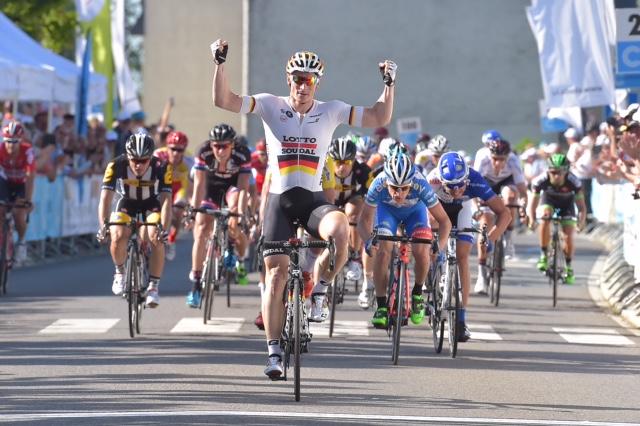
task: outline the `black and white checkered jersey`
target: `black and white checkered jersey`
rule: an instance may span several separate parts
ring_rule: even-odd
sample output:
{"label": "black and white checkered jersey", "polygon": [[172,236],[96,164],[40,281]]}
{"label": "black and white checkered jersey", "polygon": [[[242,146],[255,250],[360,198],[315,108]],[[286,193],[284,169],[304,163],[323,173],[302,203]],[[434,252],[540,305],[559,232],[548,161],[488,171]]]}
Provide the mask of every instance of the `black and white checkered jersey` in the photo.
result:
{"label": "black and white checkered jersey", "polygon": [[172,193],[172,167],[156,157],[151,157],[151,161],[150,165],[142,176],[137,176],[129,166],[129,161],[126,155],[120,155],[108,164],[103,178],[102,189],[115,191],[124,198],[139,200],[144,200],[155,197],[161,192]]}

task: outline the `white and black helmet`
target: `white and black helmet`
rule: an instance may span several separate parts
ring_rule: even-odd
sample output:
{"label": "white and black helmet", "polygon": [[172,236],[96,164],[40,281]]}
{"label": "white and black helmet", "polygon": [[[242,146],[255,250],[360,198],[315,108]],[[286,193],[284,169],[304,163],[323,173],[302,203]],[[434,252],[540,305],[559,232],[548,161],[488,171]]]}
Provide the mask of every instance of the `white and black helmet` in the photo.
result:
{"label": "white and black helmet", "polygon": [[322,77],[324,69],[324,66],[317,54],[309,51],[300,51],[293,54],[288,61],[286,65],[286,72],[290,74],[296,71],[303,72],[315,73],[318,77]]}
{"label": "white and black helmet", "polygon": [[401,151],[394,151],[384,164],[384,171],[388,182],[393,185],[398,186],[403,186],[411,183],[415,174],[415,168],[409,156]]}
{"label": "white and black helmet", "polygon": [[155,144],[153,139],[147,134],[141,132],[130,135],[127,140],[125,148],[128,158],[150,158],[155,148]]}
{"label": "white and black helmet", "polygon": [[449,145],[448,141],[446,137],[442,135],[435,135],[429,142],[427,148],[430,154],[435,155],[441,155],[448,151],[449,151]]}
{"label": "white and black helmet", "polygon": [[351,160],[355,159],[356,153],[356,145],[353,141],[350,136],[345,136],[333,140],[330,146],[329,155],[335,160]]}

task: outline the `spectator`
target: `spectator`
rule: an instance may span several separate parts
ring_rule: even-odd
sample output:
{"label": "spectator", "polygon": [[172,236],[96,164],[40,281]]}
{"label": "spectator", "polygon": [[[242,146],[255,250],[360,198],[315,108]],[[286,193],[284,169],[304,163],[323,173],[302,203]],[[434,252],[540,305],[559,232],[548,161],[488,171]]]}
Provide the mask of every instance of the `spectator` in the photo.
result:
{"label": "spectator", "polygon": [[389,132],[386,127],[377,127],[374,132],[373,141],[375,142],[376,146],[379,146],[381,141],[389,136]]}
{"label": "spectator", "polygon": [[571,163],[571,171],[575,176],[581,180],[584,194],[587,211],[587,219],[591,221],[593,214],[591,202],[592,184],[592,179],[595,174],[596,165],[593,156],[593,149],[595,145],[596,139],[600,132],[598,124],[594,124],[589,128],[586,136],[579,142],[575,139],[567,137],[570,144],[567,154],[567,158]]}
{"label": "spectator", "polygon": [[131,128],[132,128],[131,117],[127,112],[123,111],[118,114],[117,124],[114,129],[118,136],[118,140],[114,146],[113,158],[114,158],[125,153],[125,147],[126,141],[132,133]]}
{"label": "spectator", "polygon": [[41,140],[48,131],[48,114],[45,110],[37,113],[34,117],[34,132],[32,137],[32,141],[33,145],[38,146],[44,144]]}
{"label": "spectator", "polygon": [[55,129],[54,133],[56,138],[56,142],[60,145],[62,149],[65,153],[68,151],[72,153],[75,149],[78,142],[78,136],[75,129],[75,115],[67,113],[63,117],[63,122]]}
{"label": "spectator", "polygon": [[146,114],[142,111],[138,111],[130,115],[132,120],[131,126],[133,133],[138,133],[141,131],[148,133],[147,129],[145,125]]}

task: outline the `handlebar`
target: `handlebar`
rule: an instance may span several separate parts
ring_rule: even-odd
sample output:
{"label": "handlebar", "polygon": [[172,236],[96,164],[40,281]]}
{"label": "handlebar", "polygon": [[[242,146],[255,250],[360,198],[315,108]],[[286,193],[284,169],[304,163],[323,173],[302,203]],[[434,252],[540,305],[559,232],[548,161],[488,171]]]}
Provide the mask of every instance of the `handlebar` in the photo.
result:
{"label": "handlebar", "polygon": [[277,249],[283,249],[287,252],[294,250],[308,248],[321,248],[329,250],[329,270],[333,271],[335,267],[335,244],[334,240],[331,236],[328,241],[318,240],[304,241],[298,238],[290,238],[289,240],[275,241],[262,241],[262,250]]}
{"label": "handlebar", "polygon": [[201,213],[212,216],[216,218],[237,217],[243,217],[243,215],[239,213],[232,212],[227,209],[215,209],[203,207],[199,208],[189,208],[188,211],[195,213]]}
{"label": "handlebar", "polygon": [[11,209],[15,208],[18,209],[24,209],[32,207],[32,203],[28,201],[16,203],[12,202],[0,201],[0,207],[7,207]]}
{"label": "handlebar", "polygon": [[414,238],[407,236],[383,235],[378,234],[376,229],[372,236],[372,244],[375,245],[377,244],[377,241],[388,241],[404,243],[432,244],[433,240],[431,239],[418,238]]}

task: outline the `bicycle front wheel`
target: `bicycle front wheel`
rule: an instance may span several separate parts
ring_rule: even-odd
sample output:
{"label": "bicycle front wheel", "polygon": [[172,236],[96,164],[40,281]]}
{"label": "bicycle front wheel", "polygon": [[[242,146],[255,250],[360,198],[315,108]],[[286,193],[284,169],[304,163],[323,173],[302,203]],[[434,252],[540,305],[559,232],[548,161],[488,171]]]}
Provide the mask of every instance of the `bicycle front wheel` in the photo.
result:
{"label": "bicycle front wheel", "polygon": [[451,357],[454,359],[457,353],[458,339],[458,315],[460,307],[458,272],[457,264],[451,264],[448,273],[449,299],[447,309],[448,335],[449,348]]}
{"label": "bicycle front wheel", "polygon": [[431,290],[428,296],[428,308],[430,309],[429,322],[432,329],[432,338],[435,352],[440,353],[442,349],[444,337],[444,322],[441,317],[442,312],[441,308],[442,298],[442,294],[440,286],[441,272],[441,266],[436,266],[430,280]]}
{"label": "bicycle front wheel", "polygon": [[293,316],[294,334],[294,393],[296,401],[300,401],[300,386],[301,348],[302,344],[301,337],[302,319],[301,310],[302,308],[300,290],[301,283],[296,279],[294,283],[293,300],[293,308],[294,312]]}
{"label": "bicycle front wheel", "polygon": [[128,304],[128,311],[129,333],[131,338],[135,338],[136,328],[136,322],[138,310],[137,309],[138,298],[137,291],[137,278],[136,264],[134,260],[134,254],[132,250],[129,250],[126,263],[125,270],[126,284],[125,282],[126,296]]}
{"label": "bicycle front wheel", "polygon": [[503,238],[499,238],[501,239],[496,243],[494,250],[494,256],[490,290],[490,300],[493,305],[497,307],[499,303],[501,284],[502,271],[504,259],[504,242]]}
{"label": "bicycle front wheel", "polygon": [[395,314],[393,322],[393,330],[392,337],[393,341],[392,354],[392,361],[394,365],[398,365],[400,343],[401,329],[404,317],[404,313],[406,294],[406,278],[405,274],[406,264],[401,263],[396,281]]}
{"label": "bicycle front wheel", "polygon": [[551,274],[550,278],[552,282],[552,303],[555,308],[557,304],[557,298],[558,282],[560,278],[558,270],[558,251],[562,249],[559,246],[559,236],[556,230],[553,235],[552,244],[552,259],[550,267],[551,269]]}
{"label": "bicycle front wheel", "polygon": [[3,226],[2,233],[0,236],[0,294],[4,296],[7,292],[8,276],[9,264],[10,260],[8,255],[9,251],[9,244],[11,243],[11,239],[7,237],[9,228],[6,224]]}
{"label": "bicycle front wheel", "polygon": [[331,307],[330,316],[329,335],[330,339],[333,335],[337,305],[341,302],[339,294],[342,285],[344,287],[344,277],[341,271],[335,277],[332,284],[331,289]]}

